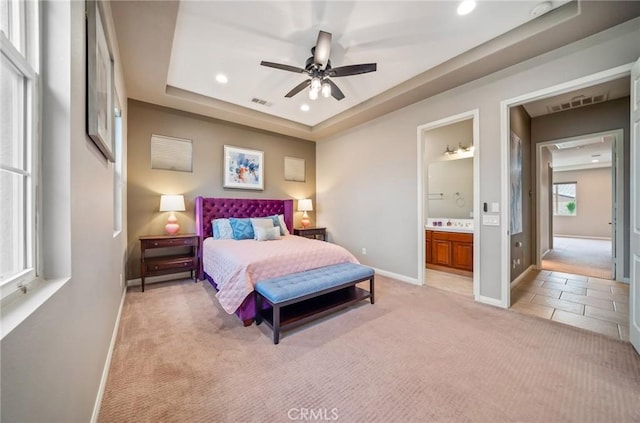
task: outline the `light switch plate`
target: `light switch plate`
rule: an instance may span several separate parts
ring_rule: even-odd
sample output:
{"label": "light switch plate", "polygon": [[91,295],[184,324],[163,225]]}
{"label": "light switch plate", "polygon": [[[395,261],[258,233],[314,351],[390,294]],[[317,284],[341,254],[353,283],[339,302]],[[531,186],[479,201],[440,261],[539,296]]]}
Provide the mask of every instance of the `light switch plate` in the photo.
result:
{"label": "light switch plate", "polygon": [[494,213],[499,213],[499,203],[497,202],[492,202],[491,205],[491,212]]}
{"label": "light switch plate", "polygon": [[486,226],[499,226],[499,215],[483,215],[482,223]]}

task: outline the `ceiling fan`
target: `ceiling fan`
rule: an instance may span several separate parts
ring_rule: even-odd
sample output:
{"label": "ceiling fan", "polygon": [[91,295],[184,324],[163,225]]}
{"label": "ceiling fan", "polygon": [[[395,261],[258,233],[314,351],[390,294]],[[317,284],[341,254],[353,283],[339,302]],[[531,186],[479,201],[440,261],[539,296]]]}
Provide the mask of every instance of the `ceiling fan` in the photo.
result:
{"label": "ceiling fan", "polygon": [[343,93],[330,78],[341,77],[373,72],[377,70],[377,64],[373,63],[343,66],[342,67],[332,68],[329,58],[331,46],[331,42],[332,34],[324,31],[320,31],[315,46],[311,48],[311,52],[312,56],[307,59],[305,64],[305,68],[301,68],[293,66],[265,61],[261,61],[260,65],[297,73],[304,73],[308,74],[310,78],[299,84],[284,96],[289,98],[294,96],[307,87],[311,87],[309,94],[310,99],[315,100],[320,92],[325,97],[333,96],[337,100],[341,100],[345,97]]}

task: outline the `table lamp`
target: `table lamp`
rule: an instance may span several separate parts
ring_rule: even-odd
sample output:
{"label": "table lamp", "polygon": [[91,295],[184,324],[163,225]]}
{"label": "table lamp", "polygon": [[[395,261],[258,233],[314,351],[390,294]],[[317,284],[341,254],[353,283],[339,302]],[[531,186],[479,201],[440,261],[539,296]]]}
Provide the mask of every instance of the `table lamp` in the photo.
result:
{"label": "table lamp", "polygon": [[313,210],[312,201],[311,199],[302,199],[298,200],[298,211],[302,211],[303,215],[301,221],[303,228],[307,228],[309,226],[310,222],[307,212],[307,211],[311,211]]}
{"label": "table lamp", "polygon": [[168,219],[168,222],[165,227],[167,234],[172,235],[177,234],[180,228],[176,217],[174,213],[176,211],[185,211],[184,195],[162,195],[161,197],[159,211],[163,212],[165,211],[169,211],[170,215]]}

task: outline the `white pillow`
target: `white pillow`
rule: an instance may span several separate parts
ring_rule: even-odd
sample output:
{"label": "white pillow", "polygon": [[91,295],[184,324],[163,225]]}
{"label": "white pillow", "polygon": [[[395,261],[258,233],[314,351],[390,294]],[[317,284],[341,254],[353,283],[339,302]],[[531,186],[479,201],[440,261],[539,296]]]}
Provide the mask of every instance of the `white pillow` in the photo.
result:
{"label": "white pillow", "polygon": [[254,239],[258,239],[257,231],[257,228],[261,228],[268,229],[275,227],[274,226],[273,220],[270,218],[251,218],[250,220],[253,227],[254,233]]}
{"label": "white pillow", "polygon": [[259,241],[277,240],[280,239],[280,227],[273,227],[269,228],[267,227],[257,226],[254,227],[255,239]]}
{"label": "white pillow", "polygon": [[233,231],[229,219],[223,218],[219,218],[221,219],[216,219],[212,220],[212,235],[214,239],[233,239]]}
{"label": "white pillow", "polygon": [[290,233],[288,229],[284,220],[284,217],[281,213],[278,217],[280,222],[280,226],[282,233],[282,235],[290,235]]}

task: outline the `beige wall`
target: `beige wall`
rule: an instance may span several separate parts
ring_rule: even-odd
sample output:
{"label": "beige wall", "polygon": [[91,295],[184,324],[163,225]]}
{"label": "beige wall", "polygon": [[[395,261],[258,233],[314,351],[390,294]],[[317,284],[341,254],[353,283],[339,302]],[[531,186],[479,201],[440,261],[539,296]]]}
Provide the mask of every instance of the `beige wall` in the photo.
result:
{"label": "beige wall", "polygon": [[[168,212],[158,212],[160,194],[184,194],[187,211],[177,214],[182,233],[194,232],[194,197],[199,196],[213,197],[294,199],[311,198],[316,208],[315,193],[316,180],[315,157],[315,143],[257,130],[193,114],[131,100],[129,104],[128,187],[128,253],[127,280],[139,278],[139,235],[163,234]],[[223,188],[223,177],[222,166],[224,145],[228,145],[264,151],[264,191],[259,191]],[[193,141],[193,173],[151,169],[150,158],[150,139],[153,134],[189,139]],[[284,181],[284,156],[306,159],[306,182]],[[294,214],[296,224],[301,219],[301,212]],[[315,224],[315,213],[310,211],[311,222]]]}
{"label": "beige wall", "polygon": [[[318,181],[318,221],[331,229],[333,239],[353,251],[362,262],[392,273],[415,279],[422,264],[418,258],[417,177],[417,127],[475,109],[479,110],[479,141],[475,148],[479,155],[480,193],[479,202],[498,202],[502,212],[509,204],[501,204],[501,190],[506,181],[501,180],[501,129],[500,102],[617,66],[635,61],[640,54],[638,19],[545,54],[386,115],[319,143],[317,147]],[[503,227],[481,226],[478,231],[480,246],[480,296],[496,301],[504,301],[501,280],[501,241]],[[367,248],[367,256],[360,254],[362,246]],[[501,212],[501,222],[508,215]]]}
{"label": "beige wall", "polygon": [[553,173],[554,183],[577,182],[576,205],[576,216],[553,216],[553,223],[554,235],[594,238],[604,238],[611,239],[612,233],[612,228],[610,224],[612,217],[612,188],[611,167],[603,168],[556,172]]}

